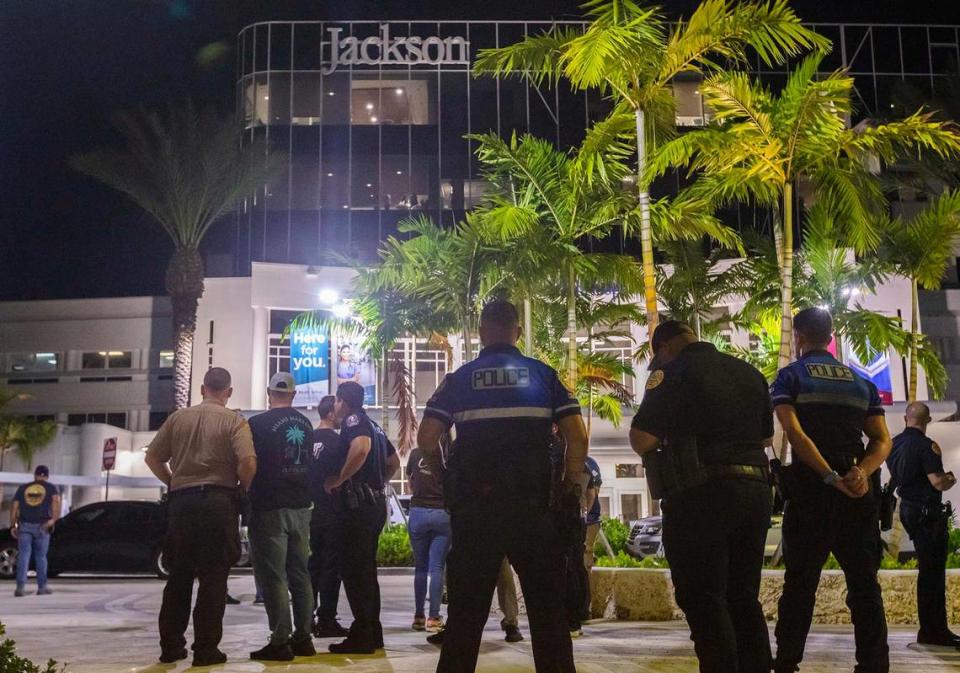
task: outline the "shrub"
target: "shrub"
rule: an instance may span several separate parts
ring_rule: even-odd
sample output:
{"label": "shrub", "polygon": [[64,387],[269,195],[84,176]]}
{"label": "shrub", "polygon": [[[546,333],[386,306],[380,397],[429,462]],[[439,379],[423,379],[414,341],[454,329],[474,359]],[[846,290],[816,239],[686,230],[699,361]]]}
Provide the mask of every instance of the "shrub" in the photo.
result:
{"label": "shrub", "polygon": [[66,667],[58,667],[56,662],[51,659],[42,667],[25,658],[18,656],[15,651],[15,643],[12,639],[3,638],[5,631],[4,625],[0,622],[0,670],[4,673],[62,673]]}
{"label": "shrub", "polygon": [[403,524],[389,525],[382,532],[378,540],[377,561],[379,566],[396,567],[413,565],[413,555],[407,528]]}
{"label": "shrub", "polygon": [[[602,532],[607,539],[613,551],[614,556],[624,552],[627,539],[631,531],[631,527],[617,519],[608,518],[603,520],[601,524]],[[606,556],[606,549],[603,545],[598,536],[594,549],[595,555],[598,557]]]}

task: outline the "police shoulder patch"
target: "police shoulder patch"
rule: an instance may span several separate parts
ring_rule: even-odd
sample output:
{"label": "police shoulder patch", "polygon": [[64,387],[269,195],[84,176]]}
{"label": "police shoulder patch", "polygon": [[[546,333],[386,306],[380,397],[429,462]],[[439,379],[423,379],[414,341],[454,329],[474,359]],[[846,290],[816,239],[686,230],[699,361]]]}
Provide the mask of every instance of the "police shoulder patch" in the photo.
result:
{"label": "police shoulder patch", "polygon": [[354,427],[358,425],[360,421],[359,414],[352,414],[345,419],[344,423],[345,427]]}
{"label": "police shoulder patch", "polygon": [[652,372],[648,378],[646,384],[645,389],[649,390],[653,389],[657,387],[663,382],[664,378],[664,371],[659,369]]}

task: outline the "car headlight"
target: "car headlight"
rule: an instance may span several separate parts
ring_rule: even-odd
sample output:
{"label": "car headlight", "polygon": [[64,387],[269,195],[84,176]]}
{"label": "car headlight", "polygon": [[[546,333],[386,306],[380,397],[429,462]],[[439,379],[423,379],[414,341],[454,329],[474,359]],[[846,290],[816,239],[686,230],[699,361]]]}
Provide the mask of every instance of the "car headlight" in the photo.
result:
{"label": "car headlight", "polygon": [[644,532],[649,535],[655,535],[660,533],[661,529],[662,528],[657,526],[653,526],[648,528],[644,531]]}

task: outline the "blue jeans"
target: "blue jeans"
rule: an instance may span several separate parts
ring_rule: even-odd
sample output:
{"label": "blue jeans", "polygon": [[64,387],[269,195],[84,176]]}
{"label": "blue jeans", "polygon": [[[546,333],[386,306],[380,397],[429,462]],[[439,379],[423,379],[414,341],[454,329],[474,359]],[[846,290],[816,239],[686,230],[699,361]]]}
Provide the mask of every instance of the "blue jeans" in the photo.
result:
{"label": "blue jeans", "polygon": [[36,568],[38,588],[42,589],[46,587],[48,567],[47,556],[51,534],[39,523],[20,522],[18,533],[18,555],[16,577],[17,585],[25,585],[32,556]]}
{"label": "blue jeans", "polygon": [[415,564],[415,616],[423,616],[425,599],[427,591],[427,577],[429,573],[430,595],[430,605],[429,618],[439,618],[444,578],[444,569],[451,542],[450,518],[445,510],[428,508],[414,507],[410,509],[409,524],[409,531]]}

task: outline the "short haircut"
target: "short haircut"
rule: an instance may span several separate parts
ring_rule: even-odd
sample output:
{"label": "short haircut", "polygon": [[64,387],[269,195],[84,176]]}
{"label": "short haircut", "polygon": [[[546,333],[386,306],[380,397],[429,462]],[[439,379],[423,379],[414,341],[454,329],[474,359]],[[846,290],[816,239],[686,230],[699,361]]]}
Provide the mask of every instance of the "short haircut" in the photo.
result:
{"label": "short haircut", "polygon": [[206,373],[203,380],[203,385],[208,389],[215,392],[222,392],[231,387],[232,380],[229,371],[221,367],[212,367]]}
{"label": "short haircut", "polygon": [[352,411],[362,408],[364,396],[364,388],[354,381],[348,381],[339,385],[336,392],[336,397],[344,402],[348,407]]}
{"label": "short haircut", "polygon": [[812,307],[800,311],[793,317],[793,329],[811,343],[824,346],[830,343],[833,336],[832,318],[829,312],[823,309]]}
{"label": "short haircut", "polygon": [[486,325],[496,328],[509,329],[519,326],[519,314],[515,305],[507,300],[498,300],[491,301],[484,305],[481,313],[480,320],[481,325]]}
{"label": "short haircut", "polygon": [[674,338],[681,336],[685,336],[696,339],[696,334],[690,326],[683,322],[675,320],[667,320],[658,324],[653,333],[651,341],[651,348],[654,353],[664,345]]}
{"label": "short haircut", "polygon": [[323,419],[330,415],[334,410],[336,397],[333,395],[327,395],[321,399],[317,407],[317,412],[320,418]]}

